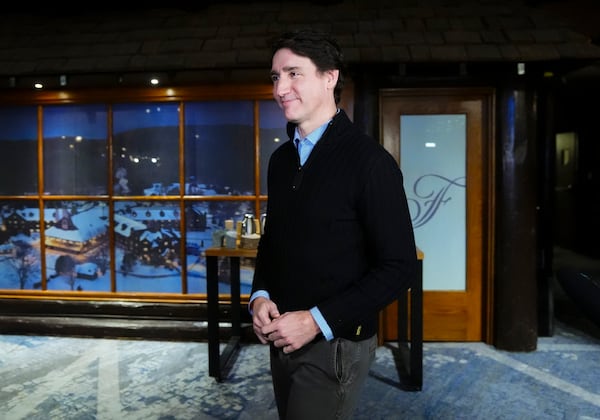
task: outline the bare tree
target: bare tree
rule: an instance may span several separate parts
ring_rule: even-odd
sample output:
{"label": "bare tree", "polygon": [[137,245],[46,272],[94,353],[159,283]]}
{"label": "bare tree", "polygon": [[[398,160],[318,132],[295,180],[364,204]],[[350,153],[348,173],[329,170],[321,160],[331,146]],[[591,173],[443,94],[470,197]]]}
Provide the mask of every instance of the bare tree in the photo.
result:
{"label": "bare tree", "polygon": [[12,258],[9,259],[9,264],[16,272],[19,282],[20,289],[25,289],[28,280],[34,273],[39,272],[39,257],[32,245],[24,241],[13,241],[14,248]]}

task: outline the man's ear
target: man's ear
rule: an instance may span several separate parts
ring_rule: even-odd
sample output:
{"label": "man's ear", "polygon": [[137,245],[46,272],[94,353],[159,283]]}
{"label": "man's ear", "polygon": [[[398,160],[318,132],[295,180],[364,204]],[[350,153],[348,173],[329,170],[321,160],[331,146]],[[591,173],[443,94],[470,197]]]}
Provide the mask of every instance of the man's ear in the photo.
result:
{"label": "man's ear", "polygon": [[336,86],[339,76],[339,69],[335,69],[333,70],[329,70],[326,72],[327,78],[328,76],[328,81],[332,89]]}

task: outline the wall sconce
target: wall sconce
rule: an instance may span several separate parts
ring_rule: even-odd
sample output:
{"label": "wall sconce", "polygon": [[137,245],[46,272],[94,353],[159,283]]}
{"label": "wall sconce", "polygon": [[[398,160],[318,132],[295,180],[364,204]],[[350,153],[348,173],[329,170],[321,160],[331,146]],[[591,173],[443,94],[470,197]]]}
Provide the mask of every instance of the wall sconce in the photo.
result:
{"label": "wall sconce", "polygon": [[65,75],[60,75],[59,78],[59,85],[62,87],[67,86],[67,76]]}
{"label": "wall sconce", "polygon": [[34,82],[33,87],[36,89],[43,89],[44,86],[42,82],[36,81],[38,82]]}
{"label": "wall sconce", "polygon": [[519,62],[521,63],[517,63],[517,74],[520,75],[524,75],[525,73],[525,63]]}

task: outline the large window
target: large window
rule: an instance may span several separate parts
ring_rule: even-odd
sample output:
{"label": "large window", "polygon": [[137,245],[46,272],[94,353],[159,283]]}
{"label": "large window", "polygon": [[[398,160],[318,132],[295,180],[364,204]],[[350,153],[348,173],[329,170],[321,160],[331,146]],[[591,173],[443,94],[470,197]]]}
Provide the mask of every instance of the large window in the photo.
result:
{"label": "large window", "polygon": [[[286,138],[284,117],[271,97],[270,86],[248,89],[248,94],[224,98],[198,90],[175,99],[166,88],[162,94],[121,95],[125,100],[115,100],[102,93],[100,101],[91,94],[80,100],[64,100],[64,95],[39,101],[0,108],[0,209],[0,292],[26,296],[48,293],[70,295],[159,298],[198,296],[206,293],[205,249],[213,245],[213,232],[223,229],[226,220],[241,221],[247,212],[258,218],[265,210],[267,192],[266,175],[269,156]],[[244,261],[242,273],[242,293],[249,293],[253,270],[252,261]],[[224,277],[223,291],[229,291]]]}

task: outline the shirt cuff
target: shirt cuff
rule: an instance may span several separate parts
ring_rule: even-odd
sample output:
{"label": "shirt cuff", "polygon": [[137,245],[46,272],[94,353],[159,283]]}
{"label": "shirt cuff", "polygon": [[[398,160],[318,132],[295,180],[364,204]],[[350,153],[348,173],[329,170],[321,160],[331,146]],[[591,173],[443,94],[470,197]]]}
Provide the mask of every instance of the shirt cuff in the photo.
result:
{"label": "shirt cuff", "polygon": [[258,297],[264,297],[268,299],[270,299],[270,297],[269,293],[265,290],[258,290],[252,294],[248,303],[248,308],[250,315],[251,313],[252,316],[253,312],[250,308],[253,301],[254,300]]}
{"label": "shirt cuff", "polygon": [[329,341],[333,339],[333,334],[331,329],[325,320],[321,313],[317,307],[310,308],[310,312],[321,331],[326,340]]}

